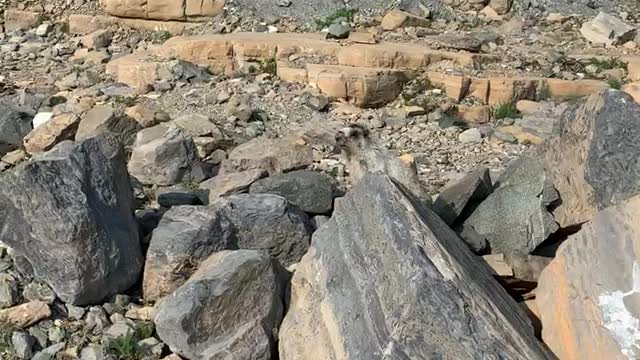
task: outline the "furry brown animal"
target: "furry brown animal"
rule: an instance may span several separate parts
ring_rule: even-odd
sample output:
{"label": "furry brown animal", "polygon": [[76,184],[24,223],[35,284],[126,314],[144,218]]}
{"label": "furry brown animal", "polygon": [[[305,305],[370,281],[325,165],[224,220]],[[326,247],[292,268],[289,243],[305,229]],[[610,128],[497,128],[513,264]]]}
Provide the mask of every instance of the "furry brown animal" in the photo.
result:
{"label": "furry brown animal", "polygon": [[383,175],[388,175],[402,185],[427,204],[431,204],[431,198],[420,182],[418,178],[417,168],[413,159],[410,155],[404,155],[399,158],[395,156],[371,139],[367,129],[357,124],[353,124],[340,130],[335,136],[336,142],[347,162],[348,170],[353,183],[356,183],[368,173]]}

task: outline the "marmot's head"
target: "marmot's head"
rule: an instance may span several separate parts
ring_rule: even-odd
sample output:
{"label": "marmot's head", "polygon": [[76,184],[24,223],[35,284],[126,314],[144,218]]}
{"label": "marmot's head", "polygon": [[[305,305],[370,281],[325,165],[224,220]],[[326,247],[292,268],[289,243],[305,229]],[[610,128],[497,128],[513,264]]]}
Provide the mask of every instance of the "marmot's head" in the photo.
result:
{"label": "marmot's head", "polygon": [[338,147],[344,151],[349,155],[353,154],[357,151],[364,148],[368,145],[369,141],[369,131],[364,127],[360,125],[356,124],[351,124],[347,127],[342,129],[336,133],[335,138]]}

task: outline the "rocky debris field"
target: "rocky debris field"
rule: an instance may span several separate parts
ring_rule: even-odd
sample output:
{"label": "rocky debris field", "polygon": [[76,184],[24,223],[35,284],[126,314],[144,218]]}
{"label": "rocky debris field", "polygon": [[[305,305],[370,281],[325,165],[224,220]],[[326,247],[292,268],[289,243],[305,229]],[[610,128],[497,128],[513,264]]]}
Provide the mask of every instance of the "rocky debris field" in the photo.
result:
{"label": "rocky debris field", "polygon": [[348,1],[126,0],[0,0],[0,360],[250,360],[473,359],[640,359],[640,163],[640,22],[637,1],[457,0]]}

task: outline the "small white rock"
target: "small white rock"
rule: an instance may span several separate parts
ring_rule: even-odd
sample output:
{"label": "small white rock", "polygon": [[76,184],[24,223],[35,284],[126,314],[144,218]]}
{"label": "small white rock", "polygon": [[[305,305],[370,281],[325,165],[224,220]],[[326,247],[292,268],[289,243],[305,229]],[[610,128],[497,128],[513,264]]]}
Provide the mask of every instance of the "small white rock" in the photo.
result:
{"label": "small white rock", "polygon": [[461,143],[477,143],[481,141],[482,139],[482,135],[479,129],[477,128],[472,128],[467,130],[466,130],[459,135],[459,139]]}
{"label": "small white rock", "polygon": [[53,117],[53,113],[51,112],[41,112],[37,114],[36,114],[32,121],[32,124],[34,129],[38,127],[48,121]]}

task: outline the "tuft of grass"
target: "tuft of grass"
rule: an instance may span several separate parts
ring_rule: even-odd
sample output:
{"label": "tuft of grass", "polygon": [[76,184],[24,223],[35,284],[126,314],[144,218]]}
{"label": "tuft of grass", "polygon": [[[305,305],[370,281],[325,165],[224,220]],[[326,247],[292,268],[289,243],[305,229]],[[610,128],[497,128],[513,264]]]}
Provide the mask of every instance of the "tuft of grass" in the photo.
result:
{"label": "tuft of grass", "polygon": [[344,18],[349,22],[353,21],[353,16],[357,13],[357,9],[341,8],[330,14],[326,16],[314,19],[318,29],[322,29],[327,27],[334,23],[337,19]]}
{"label": "tuft of grass", "polygon": [[182,183],[182,186],[187,190],[193,192],[195,192],[199,190],[199,183],[194,182],[190,181],[186,181]]}
{"label": "tuft of grass", "polygon": [[511,102],[506,102],[495,106],[493,110],[494,116],[496,120],[507,118],[514,118],[519,117],[520,114],[516,107],[515,103]]}
{"label": "tuft of grass", "polygon": [[592,65],[596,67],[598,73],[607,70],[621,68],[627,70],[627,64],[618,57],[611,57],[607,59],[592,58],[588,61],[589,65]]}
{"label": "tuft of grass", "polygon": [[275,58],[269,58],[267,59],[261,60],[259,64],[259,69],[260,73],[266,73],[270,74],[274,76],[277,75],[277,62]]}
{"label": "tuft of grass", "polygon": [[127,334],[114,339],[109,340],[104,346],[104,350],[106,354],[113,355],[119,360],[142,360],[145,356],[143,348],[137,343],[140,341],[153,336],[155,329],[154,324],[150,322],[139,322],[136,330],[128,332]]}
{"label": "tuft of grass", "polygon": [[620,90],[621,89],[623,84],[620,80],[611,78],[613,79],[611,79],[607,80],[607,84],[612,88],[618,90]]}

